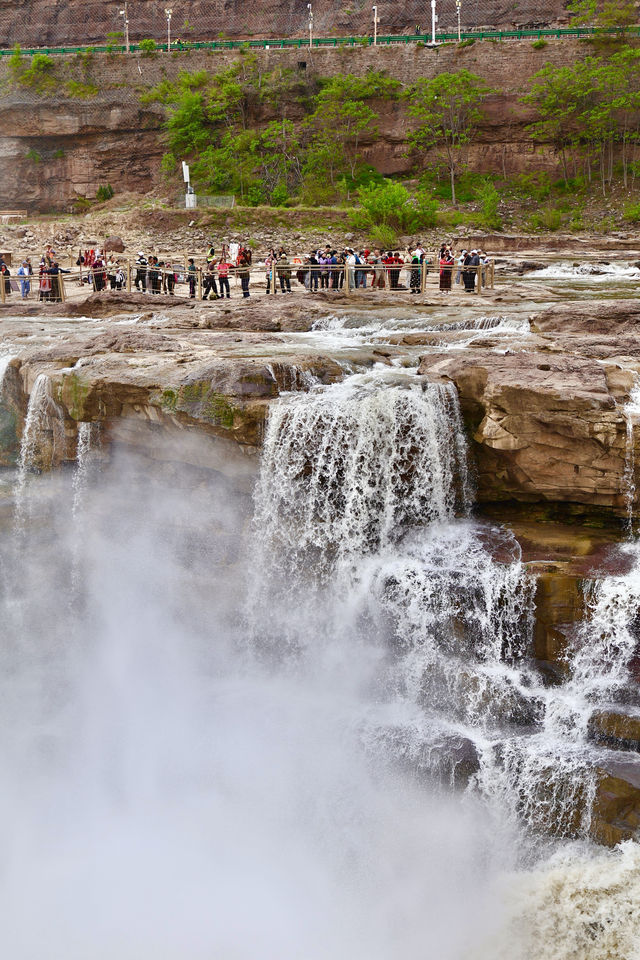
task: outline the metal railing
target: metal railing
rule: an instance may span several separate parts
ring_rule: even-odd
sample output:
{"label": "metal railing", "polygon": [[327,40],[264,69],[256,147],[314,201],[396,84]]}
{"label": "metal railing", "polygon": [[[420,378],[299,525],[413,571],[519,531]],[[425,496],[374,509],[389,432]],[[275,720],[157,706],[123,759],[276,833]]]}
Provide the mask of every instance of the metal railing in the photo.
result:
{"label": "metal railing", "polygon": [[[486,40],[503,41],[528,39],[534,41],[549,38],[581,38],[597,36],[620,37],[640,37],[640,25],[605,28],[597,27],[537,28],[527,29],[462,31],[459,39],[457,31],[437,33],[437,44],[474,40]],[[170,44],[170,52],[206,50],[279,49],[291,48],[300,50],[311,46],[308,38],[268,38],[247,40],[175,41]],[[26,56],[37,54],[62,55],[92,52],[104,54],[126,53],[126,46],[122,44],[107,44],[103,45],[34,47],[20,48],[20,54]],[[374,46],[374,37],[360,36],[314,37],[311,42],[313,48],[338,47]],[[377,35],[376,46],[383,46],[395,44],[420,44],[431,47],[430,35],[422,34]],[[169,46],[166,42],[157,42],[153,50],[149,51],[145,45],[131,42],[129,52],[149,55],[155,52],[168,52]],[[13,55],[14,47],[0,48],[0,57]]]}
{"label": "metal railing", "polygon": [[[494,289],[495,265],[493,259],[479,266],[463,266],[459,264],[440,266],[435,259],[427,258],[422,264],[410,263],[313,264],[291,261],[286,266],[258,264],[247,268],[232,266],[224,277],[200,263],[189,270],[188,258],[182,261],[172,258],[171,267],[149,269],[130,260],[119,260],[116,271],[106,267],[66,269],[54,275],[35,272],[30,276],[22,276],[16,273],[0,277],[0,303],[5,304],[20,299],[37,300],[45,304],[80,300],[92,292],[112,291],[128,293],[143,292],[151,297],[164,294],[180,298],[205,300],[216,298],[246,295],[251,288],[265,289],[266,295],[275,295],[279,292],[309,294],[339,292],[351,295],[362,295],[372,291],[394,293],[426,294],[434,288],[445,291],[464,286],[481,295],[486,288]],[[468,283],[464,284],[465,271]]]}

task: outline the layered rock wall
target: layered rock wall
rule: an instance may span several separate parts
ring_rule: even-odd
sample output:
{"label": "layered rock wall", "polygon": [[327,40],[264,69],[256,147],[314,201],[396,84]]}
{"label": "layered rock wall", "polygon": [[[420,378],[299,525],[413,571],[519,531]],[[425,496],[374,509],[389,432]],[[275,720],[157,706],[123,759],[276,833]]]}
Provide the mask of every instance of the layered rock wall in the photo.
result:
{"label": "layered rock wall", "polygon": [[[78,197],[92,198],[101,184],[111,183],[117,191],[146,192],[163,184],[160,175],[160,160],[165,149],[162,141],[163,107],[140,104],[140,94],[164,78],[175,78],[181,70],[218,72],[238,60],[238,53],[213,52],[151,57],[97,55],[82,67],[82,79],[98,88],[97,95],[72,98],[62,81],[45,96],[12,81],[9,63],[0,61],[0,209],[60,210]],[[464,68],[482,76],[497,93],[488,101],[485,119],[472,146],[469,159],[473,169],[511,174],[546,167],[555,173],[558,161],[551,149],[533,142],[526,128],[534,114],[518,101],[529,78],[547,62],[564,65],[588,54],[591,49],[571,40],[550,42],[544,50],[535,50],[529,42],[502,44],[480,41],[469,47],[443,46],[434,50],[414,45],[373,48],[272,49],[256,51],[258,68],[266,72],[280,66],[302,72],[306,77],[352,73],[363,76],[369,68],[382,70],[406,84],[422,76],[427,77]],[[381,103],[379,130],[362,144],[363,157],[385,174],[409,174],[413,161],[406,155],[407,120],[399,103]],[[263,107],[250,121],[255,127],[269,122],[275,116]],[[295,118],[301,114],[300,103],[285,104],[287,115]],[[75,68],[74,58],[60,58],[58,70]],[[178,196],[182,186],[178,176],[169,189]]]}

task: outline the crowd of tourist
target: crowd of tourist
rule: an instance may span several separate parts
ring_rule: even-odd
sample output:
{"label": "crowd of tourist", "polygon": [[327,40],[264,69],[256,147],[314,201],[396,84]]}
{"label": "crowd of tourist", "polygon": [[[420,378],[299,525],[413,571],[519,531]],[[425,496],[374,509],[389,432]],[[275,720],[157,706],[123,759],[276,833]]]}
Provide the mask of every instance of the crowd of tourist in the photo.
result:
{"label": "crowd of tourist", "polygon": [[[466,292],[474,292],[477,280],[486,282],[489,259],[483,251],[476,249],[455,251],[453,243],[443,243],[438,254],[428,254],[422,242],[415,242],[405,251],[346,247],[339,250],[328,243],[304,256],[291,258],[284,247],[270,249],[262,264],[266,281],[266,294],[292,294],[292,282],[296,281],[310,293],[372,289],[406,290],[413,294],[421,293],[430,271],[438,271],[439,291],[449,294],[455,285],[461,285]],[[223,244],[218,252],[212,242],[207,252],[205,266],[199,267],[193,257],[185,264],[139,251],[134,263],[130,267],[113,253],[92,249],[80,250],[76,262],[81,283],[90,285],[94,291],[133,289],[142,293],[174,295],[177,283],[187,284],[190,298],[200,297],[204,300],[231,298],[231,279],[238,278],[243,298],[250,297],[252,253],[248,243]],[[17,269],[17,288],[25,299],[36,282],[39,300],[60,301],[62,297],[60,274],[71,272],[61,268],[52,247],[48,245],[41,259],[37,281],[33,279],[34,270],[28,257]],[[12,293],[11,275],[8,265],[0,258],[5,293]]]}
{"label": "crowd of tourist", "polygon": [[[38,297],[40,301],[61,302],[63,298],[62,289],[61,274],[71,272],[61,267],[51,246],[47,247],[39,263],[37,285]],[[29,298],[34,282],[34,270],[30,258],[23,259],[16,272],[17,281],[12,286],[11,271],[4,259],[0,256],[0,270],[5,297],[11,294],[14,289],[19,291],[22,299]]]}

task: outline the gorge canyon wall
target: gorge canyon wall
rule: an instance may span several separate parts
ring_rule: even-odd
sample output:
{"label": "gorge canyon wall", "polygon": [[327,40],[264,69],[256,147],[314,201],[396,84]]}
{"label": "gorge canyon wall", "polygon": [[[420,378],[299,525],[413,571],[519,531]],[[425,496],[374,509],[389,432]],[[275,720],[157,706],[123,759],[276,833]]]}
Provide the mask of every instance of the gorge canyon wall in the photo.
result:
{"label": "gorge canyon wall", "polygon": [[[96,55],[88,60],[75,57],[56,58],[56,70],[61,77],[77,77],[81,83],[97,88],[95,96],[71,97],[63,79],[45,95],[13,81],[9,63],[0,61],[0,209],[17,208],[38,211],[64,210],[78,197],[94,198],[99,185],[111,183],[118,194],[127,191],[145,193],[157,187],[178,195],[183,187],[178,177],[169,185],[161,179],[160,161],[165,149],[162,136],[164,109],[160,104],[141,104],[140,95],[164,78],[175,79],[181,70],[219,72],[238,60],[238,52],[213,51],[151,56]],[[548,62],[558,65],[568,64],[593,52],[590,46],[574,40],[555,40],[536,50],[528,40],[507,45],[481,41],[467,47],[448,45],[433,49],[412,44],[400,47],[363,48],[277,49],[255,51],[258,69],[268,72],[279,66],[300,71],[308,78],[350,73],[361,76],[369,69],[381,70],[407,84],[422,76],[428,77],[465,68],[483,77],[496,92],[487,102],[486,115],[469,154],[471,169],[508,175],[546,167],[555,173],[559,161],[549,146],[534,143],[526,127],[534,117],[531,109],[519,102],[528,78]],[[374,105],[380,114],[379,129],[363,139],[362,157],[386,175],[411,173],[412,161],[406,153],[407,121],[399,102],[387,101]],[[275,117],[264,103],[249,120],[252,126],[260,127]],[[293,101],[286,105],[286,114],[295,120],[304,116],[301,103]]]}

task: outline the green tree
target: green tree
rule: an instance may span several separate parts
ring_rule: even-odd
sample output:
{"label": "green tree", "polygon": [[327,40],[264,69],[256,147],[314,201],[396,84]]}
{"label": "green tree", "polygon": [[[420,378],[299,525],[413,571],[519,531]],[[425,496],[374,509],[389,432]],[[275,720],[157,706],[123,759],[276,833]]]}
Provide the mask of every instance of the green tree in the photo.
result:
{"label": "green tree", "polygon": [[436,220],[437,202],[433,196],[422,190],[414,198],[403,185],[386,179],[383,183],[374,183],[358,188],[359,199],[366,216],[365,225],[377,228],[381,226],[393,228],[395,230],[412,231],[419,228],[434,227]]}
{"label": "green tree", "polygon": [[463,69],[455,73],[442,73],[432,79],[421,78],[410,86],[405,93],[408,104],[408,112],[418,123],[409,137],[410,148],[416,151],[426,152],[435,149],[446,163],[450,179],[452,202],[456,203],[455,188],[456,176],[465,159],[466,149],[472,140],[483,115],[483,103],[492,91],[480,77]]}
{"label": "green tree", "polygon": [[357,167],[361,162],[360,145],[365,134],[373,140],[378,134],[377,114],[366,102],[349,99],[340,101],[322,97],[317,108],[305,122],[305,127],[308,137],[308,154],[305,168],[307,173],[327,179],[334,191],[338,177],[347,173],[355,180]]}

